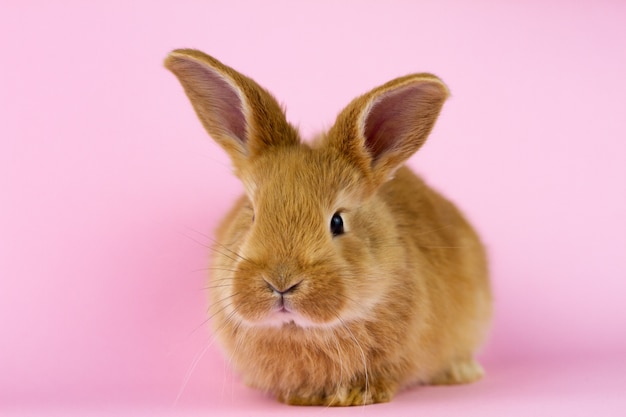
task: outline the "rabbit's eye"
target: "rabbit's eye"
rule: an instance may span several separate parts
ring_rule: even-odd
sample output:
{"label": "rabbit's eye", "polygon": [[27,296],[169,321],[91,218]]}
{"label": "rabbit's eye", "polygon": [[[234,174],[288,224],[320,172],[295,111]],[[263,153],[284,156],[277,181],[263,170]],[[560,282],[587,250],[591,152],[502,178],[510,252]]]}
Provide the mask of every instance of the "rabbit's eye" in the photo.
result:
{"label": "rabbit's eye", "polygon": [[343,220],[340,214],[338,212],[333,215],[333,216],[330,223],[330,228],[331,232],[334,236],[332,237],[340,235],[344,233],[344,229]]}

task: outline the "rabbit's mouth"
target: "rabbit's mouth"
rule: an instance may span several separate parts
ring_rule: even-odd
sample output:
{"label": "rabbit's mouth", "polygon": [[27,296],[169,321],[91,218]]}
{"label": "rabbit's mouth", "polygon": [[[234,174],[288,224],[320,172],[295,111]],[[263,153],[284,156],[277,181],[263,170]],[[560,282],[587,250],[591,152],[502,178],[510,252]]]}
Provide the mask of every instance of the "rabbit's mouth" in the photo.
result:
{"label": "rabbit's mouth", "polygon": [[294,306],[292,301],[289,296],[281,296],[276,302],[274,308],[270,312],[268,318],[272,321],[276,321],[281,324],[293,323],[297,324],[305,321],[308,322],[297,310]]}
{"label": "rabbit's mouth", "polygon": [[265,327],[267,326],[283,328],[287,327],[292,328],[314,328],[327,327],[327,324],[321,324],[313,321],[295,307],[293,301],[288,297],[283,297],[278,299],[271,310],[267,314],[265,318],[256,324],[256,326]]}
{"label": "rabbit's mouth", "polygon": [[276,312],[279,314],[288,314],[294,312],[294,308],[290,299],[280,294],[280,298],[277,302]]}
{"label": "rabbit's mouth", "polygon": [[287,279],[279,279],[272,274],[250,270],[235,275],[235,283],[229,292],[225,292],[220,299],[224,299],[224,304],[231,304],[225,309],[225,314],[232,314],[241,321],[253,327],[280,327],[288,323],[295,323],[296,327],[311,328],[325,328],[335,325],[340,321],[339,316],[344,310],[348,297],[343,295],[343,288],[328,283],[337,275],[325,272],[313,274],[303,273],[293,274]]}
{"label": "rabbit's mouth", "polygon": [[272,327],[282,327],[287,325],[291,326],[302,327],[310,327],[312,323],[301,315],[287,307],[284,306],[270,313],[266,319],[262,323],[262,325],[268,325]]}

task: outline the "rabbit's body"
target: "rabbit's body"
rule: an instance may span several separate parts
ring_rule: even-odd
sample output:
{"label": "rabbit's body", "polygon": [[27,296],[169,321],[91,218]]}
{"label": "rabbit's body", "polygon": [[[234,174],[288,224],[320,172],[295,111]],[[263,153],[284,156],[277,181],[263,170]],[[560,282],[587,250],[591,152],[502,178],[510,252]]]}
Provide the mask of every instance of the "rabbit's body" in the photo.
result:
{"label": "rabbit's body", "polygon": [[489,320],[491,305],[485,254],[479,238],[455,207],[401,164],[425,141],[448,91],[436,77],[424,73],[397,79],[353,101],[339,116],[332,129],[312,145],[302,144],[271,96],[252,81],[200,52],[185,50],[172,53],[165,64],[179,77],[207,130],[230,154],[246,192],[217,229],[211,284],[215,334],[248,384],[275,394],[282,401],[293,404],[349,405],[388,401],[401,388],[414,383],[464,383],[480,378],[482,370],[472,357],[483,338]]}

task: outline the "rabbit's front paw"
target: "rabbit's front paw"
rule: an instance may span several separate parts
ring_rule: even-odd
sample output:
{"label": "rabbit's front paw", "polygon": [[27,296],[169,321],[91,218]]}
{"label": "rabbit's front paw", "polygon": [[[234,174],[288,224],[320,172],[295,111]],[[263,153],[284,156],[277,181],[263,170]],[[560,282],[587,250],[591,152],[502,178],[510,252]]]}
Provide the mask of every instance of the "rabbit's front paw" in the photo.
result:
{"label": "rabbit's front paw", "polygon": [[363,378],[350,385],[342,385],[332,392],[325,393],[320,393],[313,395],[303,396],[296,393],[291,393],[285,396],[278,396],[279,401],[292,405],[313,405],[336,406],[353,406],[389,402],[395,393],[396,389],[395,384],[389,384],[382,381],[370,381],[367,379]]}
{"label": "rabbit's front paw", "polygon": [[470,383],[475,381],[481,379],[484,374],[484,370],[478,362],[473,359],[468,359],[466,360],[459,360],[451,363],[449,367],[434,378],[429,382],[433,385],[449,385]]}

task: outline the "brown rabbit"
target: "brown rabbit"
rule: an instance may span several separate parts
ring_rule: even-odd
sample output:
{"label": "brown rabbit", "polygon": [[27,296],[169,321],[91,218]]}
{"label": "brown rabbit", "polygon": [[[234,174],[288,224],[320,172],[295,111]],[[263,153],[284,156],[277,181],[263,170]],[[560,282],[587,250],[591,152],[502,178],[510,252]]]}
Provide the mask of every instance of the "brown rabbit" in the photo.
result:
{"label": "brown rabbit", "polygon": [[177,76],[207,132],[228,152],[246,191],[217,229],[211,284],[215,334],[247,384],[276,395],[281,402],[305,405],[357,405],[390,401],[398,390],[414,384],[452,384],[473,382],[484,374],[473,356],[485,334],[491,311],[491,300],[484,249],[473,229],[454,206],[402,165],[425,142],[447,96],[447,88],[438,77],[428,74],[415,74],[395,79],[352,101],[339,115],[333,127],[312,144],[303,143],[274,98],[257,83],[198,50],[175,50],[167,58],[164,65]]}

